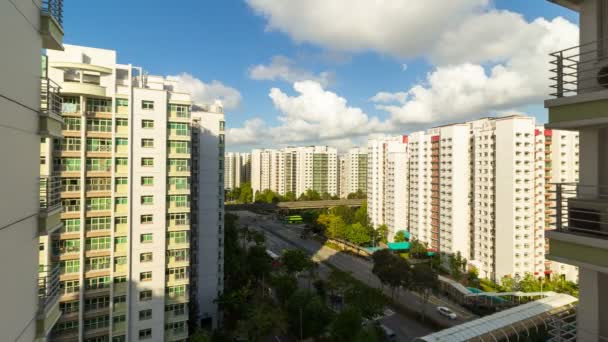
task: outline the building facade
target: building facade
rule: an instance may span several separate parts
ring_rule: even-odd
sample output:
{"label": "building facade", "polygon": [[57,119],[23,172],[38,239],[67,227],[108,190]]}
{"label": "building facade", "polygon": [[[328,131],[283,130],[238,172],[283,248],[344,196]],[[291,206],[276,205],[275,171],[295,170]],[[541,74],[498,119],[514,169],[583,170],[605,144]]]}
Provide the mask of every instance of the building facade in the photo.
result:
{"label": "building facade", "polygon": [[[447,255],[459,253],[468,260],[469,265],[477,268],[481,276],[500,281],[504,276],[521,277],[528,273],[539,276],[545,273],[557,273],[571,280],[575,275],[575,270],[545,262],[544,254],[545,248],[544,233],[546,228],[545,211],[549,194],[545,185],[555,180],[556,174],[565,179],[576,176],[577,161],[576,137],[568,132],[546,130],[536,126],[534,118],[522,116],[499,118],[485,118],[464,123],[442,126],[404,136],[401,140],[384,142],[370,141],[371,150],[384,151],[384,162],[380,162],[380,153],[370,157],[370,173],[377,178],[383,177],[384,190],[375,192],[376,179],[370,180],[368,197],[370,214],[376,225],[386,223],[389,229],[390,240],[398,230],[409,230],[414,238],[425,243],[430,250]],[[551,164],[560,166],[559,172],[553,169]],[[550,139],[551,134],[560,139]]]}
{"label": "building facade", "polygon": [[[217,325],[217,310],[207,297],[217,298],[221,258],[214,257],[222,247],[219,235],[223,211],[223,132],[223,116],[192,115],[190,95],[173,91],[177,83],[163,77],[146,75],[138,66],[116,64],[116,51],[67,45],[64,52],[48,52],[49,77],[63,87],[63,139],[53,152],[53,168],[61,176],[62,220],[63,228],[50,239],[53,256],[60,264],[60,305],[63,315],[52,331],[52,340],[65,341],[107,338],[116,341],[145,339],[179,341],[186,339],[190,328],[206,319]],[[214,126],[215,144],[206,149],[200,147],[208,144],[200,130],[207,125]]]}
{"label": "building facade", "polygon": [[368,169],[367,162],[367,148],[352,148],[342,157],[344,161],[340,168],[341,176],[343,173],[343,181],[340,185],[341,198],[346,198],[348,194],[360,192],[365,194],[367,190],[367,173]]}
{"label": "building facade", "polygon": [[[608,229],[606,217],[608,210],[608,120],[608,96],[606,92],[606,39],[608,35],[608,4],[602,0],[554,0],[553,2],[578,12],[580,23],[579,39],[580,46],[563,46],[564,50],[552,53],[550,63],[546,65],[551,71],[551,98],[544,102],[550,116],[546,128],[576,131],[579,135],[580,150],[579,176],[578,183],[561,182],[562,175],[557,176],[561,183],[550,185],[555,197],[550,207],[556,212],[555,221],[551,221],[547,233],[549,244],[548,259],[578,267],[579,298],[576,323],[566,321],[568,329],[562,329],[553,338],[565,341],[598,341],[608,339],[608,262]],[[553,138],[557,135],[554,129]]]}
{"label": "building facade", "polygon": [[251,154],[248,153],[229,152],[225,154],[224,161],[225,189],[229,190],[240,187],[242,183],[251,183]]}
{"label": "building facade", "polygon": [[63,49],[63,2],[58,0],[40,1],[19,0],[0,3],[0,27],[3,33],[0,39],[4,47],[0,69],[0,152],[8,162],[3,169],[1,187],[6,195],[0,209],[0,256],[4,261],[0,270],[7,276],[0,286],[0,299],[2,303],[0,329],[4,341],[45,341],[61,314],[59,307],[59,287],[58,263],[51,259],[49,248],[49,236],[61,228],[58,180],[49,167],[49,154],[55,140],[61,139],[61,108],[60,87],[49,80],[46,74],[46,61],[41,59],[42,48],[50,51]]}

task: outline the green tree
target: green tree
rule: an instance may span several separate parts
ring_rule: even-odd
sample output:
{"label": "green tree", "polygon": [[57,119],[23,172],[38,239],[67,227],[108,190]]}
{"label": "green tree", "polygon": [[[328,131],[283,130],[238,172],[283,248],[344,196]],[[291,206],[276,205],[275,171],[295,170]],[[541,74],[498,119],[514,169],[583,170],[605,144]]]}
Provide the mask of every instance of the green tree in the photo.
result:
{"label": "green tree", "polygon": [[466,269],[466,265],[467,261],[462,256],[459,250],[455,255],[451,254],[449,257],[449,262],[450,270],[452,277],[456,280],[458,280],[462,279],[463,274]]}
{"label": "green tree", "polygon": [[352,209],[346,206],[339,206],[329,209],[329,213],[336,216],[341,217],[345,224],[351,224],[353,223],[354,213]]}
{"label": "green tree", "polygon": [[385,224],[381,224],[376,228],[375,232],[376,236],[375,241],[376,239],[376,243],[381,242],[386,244],[388,241],[388,226]]}
{"label": "green tree", "polygon": [[247,263],[252,274],[255,279],[259,280],[269,275],[272,269],[272,259],[267,255],[266,250],[264,246],[253,246],[249,248],[247,255]]}
{"label": "green tree", "polygon": [[300,332],[304,339],[311,337],[315,338],[321,335],[331,320],[332,316],[331,312],[320,298],[308,291],[299,290],[294,293],[287,302],[286,306],[287,314],[290,330],[294,336],[300,337]]}
{"label": "green tree", "polygon": [[329,193],[325,192],[321,194],[321,199],[324,200],[331,200],[332,198],[332,197]]}
{"label": "green tree", "polygon": [[425,309],[429,300],[431,294],[433,290],[437,289],[439,284],[438,277],[437,273],[427,266],[423,264],[419,264],[411,268],[411,280],[408,288],[420,294],[422,301],[421,306],[422,320],[424,321],[426,317]]}
{"label": "green tree", "polygon": [[379,278],[382,284],[391,287],[392,297],[394,297],[395,290],[400,288],[401,286],[408,287],[411,280],[411,269],[408,261],[395,255],[390,250],[384,249],[375,252],[372,256],[373,264],[372,272]]}
{"label": "green tree", "polygon": [[291,191],[289,191],[285,194],[284,199],[284,201],[296,201],[297,198],[296,197],[295,193]]}
{"label": "green tree", "polygon": [[356,210],[354,214],[353,223],[359,223],[363,226],[365,227],[369,227],[370,225],[370,221],[368,216],[367,207],[367,202],[363,201],[362,205]]}
{"label": "green tree", "polygon": [[246,336],[248,341],[259,341],[264,337],[270,335],[281,334],[287,332],[287,319],[285,313],[278,307],[265,303],[256,303],[247,314],[245,319],[238,322],[237,327],[237,332],[242,335]]}
{"label": "green tree", "polygon": [[394,242],[403,242],[407,241],[405,234],[405,232],[401,230],[396,233],[394,237]]}
{"label": "green tree", "polygon": [[195,330],[189,338],[191,342],[210,342],[213,340],[212,339],[208,332],[199,328],[196,328]]}
{"label": "green tree", "polygon": [[328,238],[343,238],[345,234],[345,228],[346,226],[344,222],[341,217],[331,214],[321,214],[317,220],[318,223],[325,228],[325,233]]}
{"label": "green tree", "polygon": [[426,258],[427,248],[425,244],[415,239],[411,239],[413,240],[410,243],[410,254],[415,258]]}
{"label": "green tree", "polygon": [[362,317],[370,319],[382,313],[384,307],[386,303],[385,298],[380,290],[363,285],[356,285],[347,289],[345,293],[345,301],[348,305],[356,308],[361,313]]}
{"label": "green tree", "polygon": [[360,189],[356,191],[358,192],[350,193],[347,195],[347,199],[366,199],[366,193]]}
{"label": "green tree", "polygon": [[345,342],[349,342],[353,340],[358,334],[361,329],[362,317],[359,311],[355,308],[351,307],[347,307],[347,308],[343,310],[337,315],[332,323],[330,332],[333,341]]}
{"label": "green tree", "polygon": [[287,273],[292,274],[299,273],[310,269],[314,266],[314,262],[310,258],[307,253],[300,249],[290,249],[284,251],[282,256],[281,261],[283,265],[286,269]]}
{"label": "green tree", "polygon": [[470,286],[475,286],[475,287],[479,286],[479,273],[476,267],[470,267],[470,268],[467,273],[467,284]]}
{"label": "green tree", "polygon": [[239,189],[238,202],[243,203],[252,203],[253,201],[253,192],[250,183],[246,182],[247,183],[242,183]]}
{"label": "green tree", "polygon": [[311,189],[307,189],[306,191],[299,196],[298,200],[303,201],[312,201],[321,200],[321,195],[315,190]]}
{"label": "green tree", "polygon": [[371,236],[370,235],[368,229],[357,222],[349,226],[346,226],[345,236],[347,240],[357,245],[366,245],[370,243]]}
{"label": "green tree", "polygon": [[284,274],[273,277],[271,280],[272,285],[275,290],[276,296],[281,303],[285,303],[292,293],[296,290],[298,286],[297,279],[293,275],[285,274]]}

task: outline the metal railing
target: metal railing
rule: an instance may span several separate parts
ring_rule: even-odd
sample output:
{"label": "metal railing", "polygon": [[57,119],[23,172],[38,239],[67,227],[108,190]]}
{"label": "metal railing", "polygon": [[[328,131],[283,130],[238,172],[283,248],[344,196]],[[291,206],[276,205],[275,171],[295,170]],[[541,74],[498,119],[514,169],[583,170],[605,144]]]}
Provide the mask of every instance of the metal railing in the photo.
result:
{"label": "metal railing", "polygon": [[52,266],[40,266],[38,280],[38,289],[39,309],[44,312],[48,306],[54,303],[54,302],[58,297],[60,293],[60,280],[59,282],[60,271],[59,264]]}
{"label": "metal railing", "polygon": [[61,87],[49,78],[41,77],[41,111],[46,114],[52,113],[60,116],[62,113],[62,98],[60,94]]}
{"label": "metal railing", "polygon": [[575,183],[557,183],[550,186],[549,193],[554,194],[553,198],[549,198],[549,207],[552,212],[550,216],[554,221],[555,229],[564,232],[576,233],[590,236],[608,239],[608,186],[595,186],[583,185]]}
{"label": "metal railing", "polygon": [[63,0],[42,0],[41,13],[53,17],[58,24],[63,28]]}
{"label": "metal railing", "polygon": [[556,91],[549,95],[560,98],[585,93],[608,89],[608,40],[600,40],[561,50],[550,54],[552,67],[550,71],[552,75],[550,87]]}
{"label": "metal railing", "polygon": [[40,177],[39,182],[39,200],[41,209],[52,209],[61,206],[61,200],[60,196],[61,192],[61,185],[60,178],[56,177]]}

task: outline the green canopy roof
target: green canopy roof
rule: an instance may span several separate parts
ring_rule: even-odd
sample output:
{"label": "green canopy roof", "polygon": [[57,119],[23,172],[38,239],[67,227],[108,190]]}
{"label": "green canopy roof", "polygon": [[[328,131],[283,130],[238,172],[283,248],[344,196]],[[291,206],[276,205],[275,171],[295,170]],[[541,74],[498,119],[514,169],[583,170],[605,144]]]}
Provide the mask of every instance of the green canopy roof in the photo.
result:
{"label": "green canopy roof", "polygon": [[396,242],[392,243],[388,243],[388,246],[390,250],[409,250],[410,248],[410,243],[408,242]]}

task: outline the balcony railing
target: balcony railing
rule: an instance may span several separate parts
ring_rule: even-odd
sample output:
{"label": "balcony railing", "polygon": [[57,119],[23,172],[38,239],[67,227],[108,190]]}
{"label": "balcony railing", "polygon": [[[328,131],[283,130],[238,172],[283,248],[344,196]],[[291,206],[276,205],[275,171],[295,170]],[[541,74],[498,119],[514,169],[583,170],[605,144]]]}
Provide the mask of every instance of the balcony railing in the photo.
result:
{"label": "balcony railing", "polygon": [[608,40],[601,40],[588,43],[558,51],[550,54],[552,65],[550,71],[552,75],[550,87],[555,91],[549,95],[559,98],[572,96],[585,93],[608,89]]}
{"label": "balcony railing", "polygon": [[61,192],[61,184],[59,178],[51,177],[41,177],[39,182],[40,188],[39,193],[40,209],[53,209],[59,207],[61,204],[61,200],[60,196]]}
{"label": "balcony railing", "polygon": [[554,219],[555,225],[555,229],[558,231],[578,234],[601,238],[608,239],[608,186],[590,186],[573,183],[558,183],[552,185],[549,191],[555,194],[554,198],[549,199],[549,203],[550,209],[554,210],[554,214],[550,216]]}
{"label": "balcony railing", "polygon": [[42,14],[48,15],[55,19],[58,24],[63,27],[63,0],[43,0],[41,10]]}
{"label": "balcony railing", "polygon": [[62,112],[62,99],[60,95],[60,86],[53,81],[48,78],[43,77],[41,80],[41,111],[46,114],[52,113],[60,116]]}
{"label": "balcony railing", "polygon": [[39,271],[38,282],[38,287],[39,309],[44,312],[48,306],[53,304],[58,297],[60,293],[60,283],[59,281],[60,269],[58,264],[52,267],[50,266],[41,266]]}

